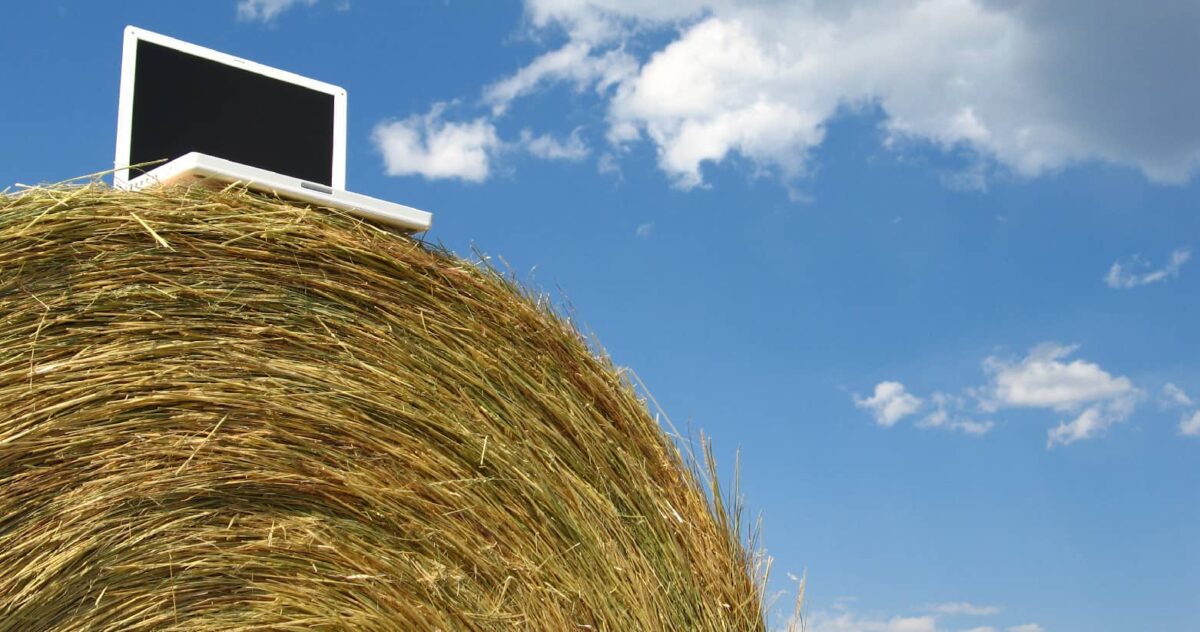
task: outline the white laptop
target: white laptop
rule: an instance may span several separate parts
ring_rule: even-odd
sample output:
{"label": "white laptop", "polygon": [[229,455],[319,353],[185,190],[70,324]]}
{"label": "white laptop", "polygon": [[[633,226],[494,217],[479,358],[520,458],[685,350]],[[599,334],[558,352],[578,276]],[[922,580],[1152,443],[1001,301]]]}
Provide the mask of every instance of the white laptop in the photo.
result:
{"label": "white laptop", "polygon": [[[431,226],[431,213],[345,190],[346,130],[346,93],[345,89],[130,26],[125,31],[119,102],[114,187],[136,190],[154,185],[211,181],[218,183],[243,182],[248,188],[333,208],[410,231],[425,231]],[[129,166],[165,159],[169,161],[140,173]]]}

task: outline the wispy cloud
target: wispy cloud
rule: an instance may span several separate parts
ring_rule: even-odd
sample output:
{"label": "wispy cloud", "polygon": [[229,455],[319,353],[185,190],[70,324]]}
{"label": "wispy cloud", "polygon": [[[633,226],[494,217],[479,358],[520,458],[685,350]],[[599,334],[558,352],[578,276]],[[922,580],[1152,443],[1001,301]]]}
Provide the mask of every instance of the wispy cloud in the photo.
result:
{"label": "wispy cloud", "polygon": [[653,234],[655,225],[652,221],[647,223],[643,223],[638,225],[635,231],[635,236],[642,238],[648,238]]}
{"label": "wispy cloud", "polygon": [[[844,603],[836,603],[833,608],[818,610],[805,618],[803,629],[807,632],[996,632],[1003,629],[1007,632],[1045,632],[1039,625],[1032,623],[1013,626],[1007,628],[985,620],[1000,615],[1000,608],[989,606],[980,606],[967,602],[951,602],[921,609],[918,614],[894,614],[864,613],[853,610]],[[961,623],[962,617],[985,618],[984,625],[964,629]]]}
{"label": "wispy cloud", "polygon": [[1128,289],[1162,282],[1179,276],[1180,270],[1191,258],[1191,250],[1187,248],[1178,248],[1171,253],[1167,263],[1156,269],[1152,269],[1151,264],[1143,259],[1139,255],[1135,255],[1126,260],[1114,262],[1110,268],[1104,279],[1108,286],[1115,289]]}
{"label": "wispy cloud", "polygon": [[1161,400],[1164,405],[1168,407],[1188,407],[1192,406],[1194,402],[1185,391],[1173,383],[1167,383],[1162,387]]}
{"label": "wispy cloud", "polygon": [[917,428],[948,430],[974,436],[981,436],[991,431],[994,426],[993,421],[972,419],[966,416],[967,404],[963,397],[936,392],[926,400],[910,393],[902,383],[894,381],[884,381],[876,385],[872,397],[854,396],[855,405],[870,412],[879,426],[892,427],[904,419],[928,408],[929,412],[914,424]]}
{"label": "wispy cloud", "polygon": [[929,609],[933,612],[949,615],[984,616],[994,615],[1000,613],[1000,608],[993,606],[981,606],[967,602],[950,602],[934,605]]}
{"label": "wispy cloud", "polygon": [[[1196,404],[1193,400],[1184,390],[1173,383],[1166,383],[1161,390],[1160,403],[1166,408],[1191,408]],[[1178,424],[1178,431],[1180,435],[1188,437],[1200,437],[1200,410],[1193,409],[1184,413]]]}
{"label": "wispy cloud", "polygon": [[600,174],[613,176],[620,182],[623,178],[623,174],[617,158],[612,152],[605,152],[597,159],[597,170]]}
{"label": "wispy cloud", "polygon": [[1186,415],[1179,423],[1179,433],[1184,436],[1195,437],[1200,437],[1200,411],[1193,411],[1190,415]]}
{"label": "wispy cloud", "polygon": [[575,162],[585,159],[591,151],[580,135],[580,129],[576,127],[566,139],[559,139],[547,134],[536,135],[529,129],[522,129],[518,144],[535,157],[547,160],[562,160]]}
{"label": "wispy cloud", "polygon": [[594,55],[592,47],[585,42],[571,42],[558,49],[542,54],[513,74],[486,86],[483,91],[483,101],[491,107],[494,116],[500,116],[506,113],[512,102],[546,84],[565,81],[572,83],[578,92],[590,87],[602,94],[612,86],[628,79],[637,71],[638,62],[619,48]]}
{"label": "wispy cloud", "polygon": [[[271,23],[283,13],[298,5],[309,6],[314,6],[318,0],[239,0],[236,9],[237,17],[239,21]],[[347,1],[346,8],[350,6]]]}
{"label": "wispy cloud", "polygon": [[805,632],[940,632],[935,616],[896,616],[886,617],[882,616],[860,615],[846,611],[839,612],[817,612],[806,621]]}
{"label": "wispy cloud", "polygon": [[981,421],[964,416],[968,406],[964,397],[937,392],[929,398],[934,409],[928,415],[916,423],[917,428],[937,428],[946,430],[955,431],[974,436],[981,436],[991,431],[994,427],[994,422],[987,420]]}

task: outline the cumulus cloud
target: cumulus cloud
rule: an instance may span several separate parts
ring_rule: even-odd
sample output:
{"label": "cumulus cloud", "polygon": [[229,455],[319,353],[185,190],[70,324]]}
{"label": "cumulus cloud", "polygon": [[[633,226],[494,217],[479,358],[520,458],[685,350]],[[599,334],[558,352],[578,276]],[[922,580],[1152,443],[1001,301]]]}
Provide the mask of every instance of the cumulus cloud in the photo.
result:
{"label": "cumulus cloud", "polygon": [[[534,28],[561,29],[568,41],[485,90],[485,101],[500,113],[515,99],[559,80],[583,90],[593,86],[606,99],[610,140],[620,145],[646,138],[657,146],[660,167],[681,188],[703,185],[703,167],[739,155],[759,169],[789,178],[806,172],[812,150],[823,142],[827,122],[840,112],[866,109],[880,113],[889,146],[901,148],[912,142],[965,150],[979,159],[1026,176],[1037,176],[1077,162],[1102,161],[1139,168],[1151,181],[1180,183],[1189,179],[1200,163],[1200,120],[1191,114],[1200,108],[1200,65],[1162,62],[1200,57],[1200,42],[1190,27],[1200,15],[1198,5],[1171,1],[1071,0],[1049,3],[1026,0],[928,0],[783,3],[776,0],[683,0],[667,3],[644,0],[526,0],[526,9]],[[649,47],[652,52],[637,61],[624,51]]]}
{"label": "cumulus cloud", "polygon": [[1014,626],[1007,628],[1007,632],[1045,632],[1045,629],[1040,625],[1033,623],[1025,624]]}
{"label": "cumulus cloud", "polygon": [[236,8],[238,21],[257,21],[265,23],[273,22],[280,14],[298,5],[311,6],[316,4],[317,0],[239,0]]}
{"label": "cumulus cloud", "polygon": [[[996,423],[986,418],[1004,409],[1040,409],[1070,416],[1048,431],[1047,448],[1101,436],[1112,425],[1125,421],[1131,416],[1143,394],[1127,377],[1113,375],[1093,362],[1071,357],[1079,347],[1047,342],[1034,347],[1020,360],[987,357],[983,362],[986,383],[965,389],[959,394],[935,392],[925,400],[909,392],[899,381],[880,382],[870,398],[854,397],[855,406],[871,412],[880,426],[889,427],[924,408],[929,411],[913,425],[919,428],[955,431],[971,436],[981,436],[992,431]],[[1178,401],[1190,401],[1182,391],[1176,387],[1164,389],[1164,397],[1173,396]]]}
{"label": "cumulus cloud", "polygon": [[985,370],[991,377],[983,404],[985,408],[1013,407],[1042,408],[1076,415],[1072,420],[1062,422],[1048,432],[1048,446],[1063,445],[1098,436],[1113,424],[1123,421],[1133,412],[1139,393],[1127,377],[1115,377],[1094,363],[1079,359],[1067,360],[1078,348],[1050,342],[1035,347],[1021,361],[1011,362],[992,357],[984,361]]}
{"label": "cumulus cloud", "polygon": [[908,393],[902,383],[891,381],[884,381],[875,386],[873,395],[866,398],[854,397],[855,406],[870,411],[878,424],[885,427],[893,426],[902,419],[917,412],[922,404],[922,400]]}
{"label": "cumulus cloud", "polygon": [[1115,289],[1127,289],[1162,282],[1174,277],[1178,277],[1181,267],[1191,259],[1191,251],[1187,248],[1179,248],[1172,252],[1167,263],[1162,268],[1152,269],[1150,263],[1135,255],[1127,260],[1114,262],[1105,277],[1105,281],[1108,286]]}
{"label": "cumulus cloud", "polygon": [[823,140],[822,116],[814,113],[814,107],[775,96],[780,77],[797,71],[773,51],[765,50],[748,27],[739,22],[709,19],[689,29],[683,36],[650,59],[636,78],[621,85],[611,104],[610,119],[614,124],[610,138],[619,142],[635,141],[643,131],[659,148],[659,166],[685,189],[703,184],[702,163],[723,161],[732,151],[750,158],[759,165],[773,167],[790,177],[803,173],[808,150]]}
{"label": "cumulus cloud", "polygon": [[429,179],[444,179],[453,178],[474,182],[485,181],[490,174],[490,156],[502,146],[493,124],[481,117],[467,122],[447,122],[441,119],[446,104],[436,104],[428,114],[377,124],[372,133],[372,139],[383,156],[387,175],[419,175]]}
{"label": "cumulus cloud", "polygon": [[1127,395],[1133,391],[1132,383],[1125,377],[1114,377],[1096,364],[1079,359],[1064,361],[1079,348],[1052,342],[1035,346],[1021,361],[1010,362],[994,357],[985,360],[985,368],[992,376],[991,390],[995,403],[1008,406],[1048,408],[1059,410],[1072,410],[1080,405]]}

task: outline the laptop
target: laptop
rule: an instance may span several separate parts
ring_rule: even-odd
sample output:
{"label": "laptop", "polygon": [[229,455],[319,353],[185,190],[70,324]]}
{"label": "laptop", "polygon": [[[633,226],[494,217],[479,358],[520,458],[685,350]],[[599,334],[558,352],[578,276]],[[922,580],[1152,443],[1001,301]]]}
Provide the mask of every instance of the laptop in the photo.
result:
{"label": "laptop", "polygon": [[[250,189],[275,194],[283,198],[330,207],[408,231],[425,231],[431,226],[431,213],[345,190],[346,132],[346,91],[342,88],[130,26],[125,28],[113,187],[136,190],[152,186],[209,182],[222,185],[239,182]],[[168,161],[142,173],[130,166],[164,160]]]}

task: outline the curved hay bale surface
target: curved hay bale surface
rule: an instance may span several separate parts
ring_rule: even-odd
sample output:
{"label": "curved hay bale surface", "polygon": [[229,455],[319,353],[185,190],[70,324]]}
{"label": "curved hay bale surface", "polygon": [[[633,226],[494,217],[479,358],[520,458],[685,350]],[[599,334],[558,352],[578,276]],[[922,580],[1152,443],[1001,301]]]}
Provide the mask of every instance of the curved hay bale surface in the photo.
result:
{"label": "curved hay bale surface", "polygon": [[305,209],[238,191],[171,190],[160,193],[124,193],[93,185],[80,188],[42,188],[0,198],[0,630],[313,629],[762,630],[764,626],[755,562],[738,542],[736,520],[705,501],[707,490],[617,371],[592,353],[571,327],[496,275],[399,235],[323,210]]}

